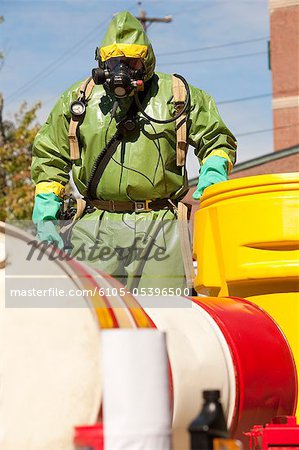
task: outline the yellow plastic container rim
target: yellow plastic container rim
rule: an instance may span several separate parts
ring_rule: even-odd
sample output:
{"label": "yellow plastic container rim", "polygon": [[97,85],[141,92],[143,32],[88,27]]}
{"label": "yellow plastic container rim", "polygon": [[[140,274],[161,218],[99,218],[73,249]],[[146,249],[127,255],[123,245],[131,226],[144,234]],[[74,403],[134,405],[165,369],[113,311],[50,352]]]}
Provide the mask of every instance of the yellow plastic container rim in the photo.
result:
{"label": "yellow plastic container rim", "polygon": [[230,180],[213,185],[207,188],[204,193],[200,203],[200,208],[206,207],[220,201],[252,194],[271,192],[286,190],[298,190],[299,194],[299,172],[294,172],[292,173],[266,174],[240,178]]}

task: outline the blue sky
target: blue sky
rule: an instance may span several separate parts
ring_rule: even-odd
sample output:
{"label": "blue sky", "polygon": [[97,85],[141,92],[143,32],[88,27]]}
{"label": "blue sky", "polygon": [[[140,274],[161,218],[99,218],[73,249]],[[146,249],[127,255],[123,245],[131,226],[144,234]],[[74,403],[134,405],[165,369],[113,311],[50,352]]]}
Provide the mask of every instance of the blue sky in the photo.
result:
{"label": "blue sky", "polygon": [[[269,34],[268,0],[198,0],[190,1],[182,0],[146,1],[141,4],[150,16],[172,15],[173,22],[169,24],[153,24],[147,31],[157,57],[157,70],[170,73],[174,71],[185,76],[190,83],[205,90],[215,98],[224,121],[239,138],[239,162],[247,160],[273,151],[273,137],[271,131],[255,134],[243,134],[272,128],[272,111],[270,95],[255,99],[224,104],[220,102],[272,93],[271,73],[268,68],[267,41]],[[6,54],[5,64],[0,73],[0,89],[5,99],[5,118],[10,119],[25,99],[30,105],[41,99],[43,104],[38,121],[43,122],[60,94],[74,82],[89,75],[94,65],[94,49],[100,43],[113,13],[127,9],[134,14],[138,13],[137,1],[72,0],[0,1],[0,13],[6,20],[0,27],[0,47]],[[198,164],[190,154],[188,165],[190,178],[196,176]]]}

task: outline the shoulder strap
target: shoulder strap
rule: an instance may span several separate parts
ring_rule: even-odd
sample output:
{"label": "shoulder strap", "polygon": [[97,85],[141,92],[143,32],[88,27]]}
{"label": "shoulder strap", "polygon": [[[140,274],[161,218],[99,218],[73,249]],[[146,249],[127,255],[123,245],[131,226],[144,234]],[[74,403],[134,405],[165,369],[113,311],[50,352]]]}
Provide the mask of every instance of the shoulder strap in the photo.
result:
{"label": "shoulder strap", "polygon": [[[76,160],[80,158],[80,152],[78,139],[77,135],[78,127],[82,123],[84,116],[76,116],[72,115],[70,122],[68,137],[69,137],[70,149],[70,157],[72,161]],[[85,103],[87,103],[95,85],[94,80],[90,77],[83,81],[79,88],[79,93],[77,99],[78,101],[82,101]]]}
{"label": "shoulder strap", "polygon": [[[177,135],[176,144],[176,160],[177,166],[184,166],[188,147],[187,138],[187,114],[184,114],[178,118],[176,122],[176,137]],[[172,81],[173,95],[176,113],[179,113],[183,107],[186,100],[186,89],[183,82],[176,76],[172,75]]]}

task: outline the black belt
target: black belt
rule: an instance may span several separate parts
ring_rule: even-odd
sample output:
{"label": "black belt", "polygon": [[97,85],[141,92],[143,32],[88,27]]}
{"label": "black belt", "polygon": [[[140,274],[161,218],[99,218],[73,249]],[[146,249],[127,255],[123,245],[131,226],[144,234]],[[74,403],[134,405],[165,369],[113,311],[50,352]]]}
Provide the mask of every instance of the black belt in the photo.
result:
{"label": "black belt", "polygon": [[88,203],[95,208],[107,211],[114,212],[147,212],[153,210],[160,210],[167,207],[172,210],[177,205],[168,199],[158,199],[160,200],[130,201],[124,201],[102,200],[88,200]]}

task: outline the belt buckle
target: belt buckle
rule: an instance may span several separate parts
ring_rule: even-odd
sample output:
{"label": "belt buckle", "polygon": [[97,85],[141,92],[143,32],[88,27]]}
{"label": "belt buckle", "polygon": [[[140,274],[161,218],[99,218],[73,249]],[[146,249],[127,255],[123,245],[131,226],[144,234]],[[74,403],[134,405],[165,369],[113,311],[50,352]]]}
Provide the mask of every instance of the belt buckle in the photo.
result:
{"label": "belt buckle", "polygon": [[149,202],[150,204],[151,200],[146,200],[144,201],[138,201],[134,202],[135,206],[135,212],[147,212],[152,210],[149,206]]}

